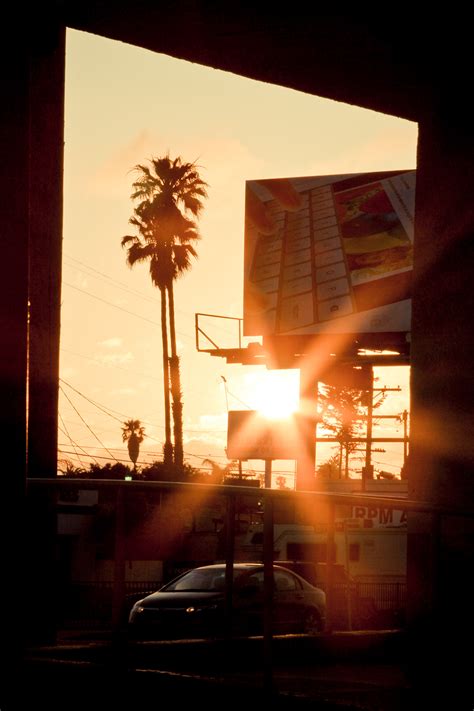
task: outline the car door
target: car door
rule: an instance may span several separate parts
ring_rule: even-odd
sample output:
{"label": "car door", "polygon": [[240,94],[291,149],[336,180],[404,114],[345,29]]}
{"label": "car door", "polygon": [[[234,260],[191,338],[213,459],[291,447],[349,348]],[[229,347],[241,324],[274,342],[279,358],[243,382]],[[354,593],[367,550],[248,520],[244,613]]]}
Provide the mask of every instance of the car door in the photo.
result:
{"label": "car door", "polygon": [[247,574],[246,574],[235,581],[234,600],[234,608],[233,612],[234,618],[235,632],[243,634],[261,634],[263,630],[264,588],[264,574],[263,569]]}
{"label": "car door", "polygon": [[285,570],[274,570],[274,610],[275,630],[281,633],[290,632],[300,632],[305,609],[305,597],[303,588],[298,578],[289,571]]}

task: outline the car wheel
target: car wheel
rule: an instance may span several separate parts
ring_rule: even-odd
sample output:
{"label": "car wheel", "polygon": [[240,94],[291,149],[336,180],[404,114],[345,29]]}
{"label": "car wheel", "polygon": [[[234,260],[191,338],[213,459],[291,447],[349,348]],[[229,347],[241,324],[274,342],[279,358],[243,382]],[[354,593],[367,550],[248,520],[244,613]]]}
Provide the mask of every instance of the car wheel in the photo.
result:
{"label": "car wheel", "polygon": [[305,616],[303,622],[303,632],[309,635],[316,634],[322,631],[322,625],[321,618],[317,610],[313,609],[306,610]]}

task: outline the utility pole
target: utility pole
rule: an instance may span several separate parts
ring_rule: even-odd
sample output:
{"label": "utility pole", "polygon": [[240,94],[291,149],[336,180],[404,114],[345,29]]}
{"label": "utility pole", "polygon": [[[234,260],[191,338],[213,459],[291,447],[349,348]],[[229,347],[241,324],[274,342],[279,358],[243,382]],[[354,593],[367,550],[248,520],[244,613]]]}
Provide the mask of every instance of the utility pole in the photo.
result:
{"label": "utility pole", "polygon": [[371,462],[372,433],[373,419],[373,410],[374,384],[373,365],[368,365],[368,388],[367,407],[366,450],[365,465],[362,470],[362,490],[365,490],[365,484],[368,479],[373,479],[373,466]]}
{"label": "utility pole", "polygon": [[[368,480],[373,480],[374,476],[374,468],[371,461],[372,447],[373,442],[375,441],[372,434],[373,430],[374,393],[400,392],[401,387],[391,388],[378,388],[374,389],[373,365],[369,365],[367,396],[367,415],[366,438],[366,450],[365,465],[362,469],[362,490],[365,490],[365,485]],[[386,415],[378,415],[377,419],[395,418],[398,416]],[[404,464],[406,459],[405,452],[407,437],[405,431],[404,436]],[[384,441],[380,438],[377,438],[377,441]]]}
{"label": "utility pole", "polygon": [[408,453],[408,411],[405,409],[402,414],[403,427],[404,437],[404,448],[403,452],[404,454],[403,461],[404,467],[407,461]]}

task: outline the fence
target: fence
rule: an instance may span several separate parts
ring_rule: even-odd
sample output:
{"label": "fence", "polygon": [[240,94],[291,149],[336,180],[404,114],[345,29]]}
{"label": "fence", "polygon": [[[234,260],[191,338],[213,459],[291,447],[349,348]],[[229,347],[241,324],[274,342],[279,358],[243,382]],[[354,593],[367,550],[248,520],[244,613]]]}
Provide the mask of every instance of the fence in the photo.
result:
{"label": "fence", "polygon": [[341,630],[354,629],[390,629],[402,627],[406,617],[406,582],[374,582],[335,583],[330,591],[326,591],[330,608],[333,628]]}
{"label": "fence", "polygon": [[[369,582],[346,585],[341,583],[334,584],[332,592],[326,591],[328,595],[328,603],[331,607],[333,628],[338,630],[396,628],[403,624],[405,618],[406,592],[406,583]],[[114,585],[113,581],[83,581],[70,584],[62,589],[62,601],[59,625],[65,629],[109,629],[112,624],[113,593]],[[133,603],[161,587],[161,581],[134,581],[125,583],[125,599],[122,616],[124,622]]]}
{"label": "fence", "polygon": [[[65,629],[83,629],[110,628],[112,623],[114,581],[81,581],[62,586],[58,625]],[[124,621],[131,605],[137,600],[158,589],[161,585],[161,581],[134,581],[125,583],[125,598],[122,616]]]}
{"label": "fence", "polygon": [[[220,559],[225,558],[226,568],[230,573],[234,561],[237,505],[242,499],[255,501],[259,508],[263,506],[263,558],[268,589],[270,571],[274,553],[273,528],[273,509],[285,500],[305,514],[317,510],[320,503],[327,507],[327,551],[333,551],[335,538],[335,509],[337,505],[351,506],[368,505],[427,514],[432,522],[432,569],[435,577],[438,569],[437,549],[442,516],[452,513],[433,506],[396,497],[320,492],[302,492],[234,486],[224,486],[168,482],[128,482],[108,480],[66,479],[28,480],[28,495],[32,512],[39,514],[35,522],[35,539],[43,544],[36,548],[44,566],[51,565],[55,543],[52,531],[57,515],[58,492],[63,489],[96,490],[104,502],[100,516],[96,517],[95,535],[102,540],[112,562],[112,582],[102,583],[89,582],[76,586],[65,586],[56,607],[61,625],[69,621],[79,624],[110,624],[114,627],[123,621],[124,604],[132,595],[149,592],[149,585],[144,591],[137,590],[137,582],[131,586],[126,582],[127,540],[130,522],[129,513],[134,511],[135,518],[142,516],[142,508],[132,507],[134,493],[142,497],[137,501],[145,506],[151,500],[161,501],[162,492],[176,498],[191,515],[186,530],[193,530],[197,523],[196,512],[206,499],[221,497],[223,502]],[[403,623],[406,600],[405,585],[401,583],[359,582],[357,588],[342,589],[330,572],[336,567],[334,558],[331,553],[328,559],[328,601],[330,628],[378,627]],[[175,509],[171,508],[167,519],[173,535],[180,535]],[[54,590],[54,582],[45,578],[44,595],[58,599],[58,590]],[[231,601],[232,589],[226,589],[227,604]],[[161,537],[167,532],[158,526],[157,535]],[[267,620],[267,634],[271,627]],[[459,516],[465,512],[453,512]],[[66,575],[60,589],[65,585]]]}

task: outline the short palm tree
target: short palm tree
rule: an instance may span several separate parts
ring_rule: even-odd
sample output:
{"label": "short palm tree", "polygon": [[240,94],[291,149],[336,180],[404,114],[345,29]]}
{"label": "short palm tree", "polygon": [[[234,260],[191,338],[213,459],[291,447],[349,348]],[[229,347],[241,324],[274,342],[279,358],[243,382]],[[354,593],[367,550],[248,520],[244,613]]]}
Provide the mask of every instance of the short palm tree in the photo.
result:
{"label": "short palm tree", "polygon": [[136,463],[138,459],[140,446],[145,436],[145,430],[140,421],[131,419],[123,422],[122,433],[122,438],[123,442],[127,442],[128,446],[129,456],[134,465],[134,471],[136,471]]}
{"label": "short palm tree", "polygon": [[[207,195],[207,184],[201,179],[195,163],[184,163],[180,157],[173,160],[167,155],[162,158],[151,158],[151,166],[137,165],[138,178],[133,184],[134,191],[130,197],[137,203],[130,223],[138,229],[138,235],[127,235],[122,240],[122,246],[128,248],[127,260],[130,266],[140,261],[149,261],[152,281],[160,290],[165,412],[165,433],[164,460],[170,464],[174,453],[171,441],[169,386],[171,385],[175,448],[174,461],[177,466],[183,467],[182,399],[179,362],[177,353],[173,285],[175,280],[191,268],[191,257],[198,257],[193,244],[200,238],[194,218],[198,216],[204,206],[202,201]],[[170,358],[168,344],[167,311],[169,316]]]}

